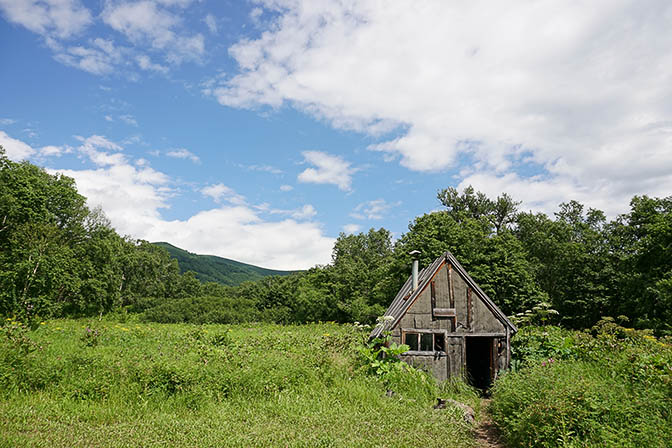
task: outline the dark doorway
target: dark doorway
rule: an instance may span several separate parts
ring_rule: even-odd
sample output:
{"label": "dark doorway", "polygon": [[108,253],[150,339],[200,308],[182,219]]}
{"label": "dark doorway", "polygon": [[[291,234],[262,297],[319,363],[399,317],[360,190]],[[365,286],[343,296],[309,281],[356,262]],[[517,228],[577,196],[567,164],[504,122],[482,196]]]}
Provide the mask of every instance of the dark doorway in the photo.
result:
{"label": "dark doorway", "polygon": [[489,337],[466,337],[466,362],[468,381],[475,387],[485,391],[490,387],[492,380],[492,360],[493,338]]}

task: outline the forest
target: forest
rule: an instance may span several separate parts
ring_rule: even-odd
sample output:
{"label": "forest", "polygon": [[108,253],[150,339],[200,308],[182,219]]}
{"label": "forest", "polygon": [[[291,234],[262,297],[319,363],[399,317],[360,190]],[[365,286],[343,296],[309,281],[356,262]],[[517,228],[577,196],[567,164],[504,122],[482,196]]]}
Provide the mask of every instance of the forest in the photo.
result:
{"label": "forest", "polygon": [[556,323],[568,328],[589,328],[605,316],[623,319],[635,328],[651,328],[659,335],[672,335],[672,198],[632,197],[630,211],[607,221],[604,213],[573,201],[560,204],[553,216],[519,210],[520,203],[505,193],[492,199],[470,187],[460,192],[451,187],[438,191],[437,198],[443,209],[416,217],[396,242],[384,227],[357,234],[341,234],[334,245],[330,264],[283,276],[273,276],[235,286],[197,280],[192,272],[181,274],[177,263],[163,248],[116,233],[101,210],[87,208],[86,198],[79,194],[72,178],[51,174],[28,162],[13,162],[0,151],[0,314],[25,320],[100,315],[108,313],[142,313],[143,320],[161,322],[228,323],[252,321],[295,323],[325,321],[370,323],[380,316],[410,272],[410,250],[421,250],[421,268],[448,249],[506,314],[521,318],[540,305],[557,311]]}

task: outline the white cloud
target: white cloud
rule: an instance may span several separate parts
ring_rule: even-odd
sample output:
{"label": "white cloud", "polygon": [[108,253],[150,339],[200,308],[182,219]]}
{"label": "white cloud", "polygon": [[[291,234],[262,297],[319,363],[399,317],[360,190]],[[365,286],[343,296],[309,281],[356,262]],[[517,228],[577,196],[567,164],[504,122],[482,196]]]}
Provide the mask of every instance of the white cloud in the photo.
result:
{"label": "white cloud", "polygon": [[30,138],[36,138],[38,135],[36,131],[35,133],[35,130],[31,128],[25,128],[21,131],[25,134]]}
{"label": "white cloud", "polygon": [[233,204],[240,205],[244,205],[246,202],[245,197],[238,194],[231,188],[223,184],[222,183],[210,185],[200,190],[203,195],[211,197],[215,202],[220,202],[224,200]]}
{"label": "white cloud", "polygon": [[334,239],[325,236],[320,225],[314,222],[298,222],[293,219],[271,221],[262,219],[257,212],[244,204],[223,206],[199,212],[183,220],[166,220],[161,217],[160,210],[169,207],[169,198],[172,193],[169,178],[163,174],[146,167],[138,168],[128,165],[120,165],[98,170],[58,170],[64,174],[76,179],[79,191],[88,198],[89,207],[101,206],[118,232],[151,241],[167,241],[180,247],[196,253],[216,255],[275,269],[305,269],[317,264],[325,264],[329,262]]}
{"label": "white cloud", "polygon": [[[198,61],[204,52],[204,39],[200,33],[190,34],[181,31],[181,19],[179,15],[170,11],[152,0],[133,2],[108,3],[103,11],[102,16],[104,23],[124,35],[135,45],[148,45],[154,50],[163,51],[167,60],[174,63],[180,63],[185,60],[193,60]],[[184,7],[184,3],[176,2],[170,4]],[[153,66],[145,63],[145,68]],[[143,69],[143,63],[139,62]]]}
{"label": "white cloud", "polygon": [[232,206],[203,211],[184,221],[161,221],[148,228],[145,234],[150,241],[166,241],[196,253],[217,255],[265,267],[280,269],[303,269],[319,264],[325,264],[329,262],[334,239],[325,237],[319,225],[313,222],[297,222],[292,219],[286,219],[279,221],[265,221],[250,208],[242,206]]}
{"label": "white cloud", "polygon": [[256,7],[251,10],[249,14],[250,18],[254,23],[258,24],[259,20],[263,13],[263,9],[259,7]]}
{"label": "white cloud", "polygon": [[351,167],[350,163],[338,156],[331,155],[324,152],[316,151],[307,151],[302,153],[306,162],[315,166],[315,168],[308,168],[298,175],[298,181],[307,183],[330,184],[336,185],[340,189],[346,191],[351,191],[352,176],[356,170]]}
{"label": "white cloud", "polygon": [[6,126],[9,125],[16,123],[16,120],[8,118],[0,118],[0,125]]}
{"label": "white cloud", "polygon": [[160,64],[154,63],[151,60],[147,55],[138,55],[136,58],[136,62],[141,69],[147,71],[153,71],[165,74],[168,72],[168,68]]}
{"label": "white cloud", "polygon": [[129,125],[137,127],[138,125],[137,121],[133,116],[129,114],[125,114],[125,115],[118,116],[120,120]]}
{"label": "white cloud", "polygon": [[19,140],[12,138],[3,131],[0,131],[0,144],[4,149],[8,158],[15,161],[23,160],[34,154],[36,151],[29,145]]}
{"label": "white cloud", "polygon": [[102,15],[103,21],[115,30],[124,34],[132,41],[138,41],[146,38],[152,41],[152,44],[158,48],[162,48],[175,38],[172,29],[179,22],[179,18],[162,8],[152,1],[130,2],[108,3]]}
{"label": "white cloud", "polygon": [[281,174],[284,172],[278,168],[268,165],[250,165],[248,166],[243,166],[247,169],[253,171],[267,172],[273,174]]}
{"label": "white cloud", "polygon": [[377,199],[361,203],[356,206],[353,212],[350,216],[357,219],[366,219],[373,220],[382,219],[388,210],[401,204],[399,203],[389,203],[382,199]]}
{"label": "white cloud", "polygon": [[217,23],[215,17],[211,14],[207,14],[205,18],[204,17],[204,21],[209,30],[211,34],[217,34],[218,30]]}
{"label": "white cloud", "polygon": [[117,144],[107,139],[103,136],[93,135],[89,137],[75,136],[76,139],[83,143],[77,148],[80,153],[90,159],[96,166],[124,165],[128,162],[123,153],[117,152],[111,153],[104,150],[121,151],[124,149]]}
{"label": "white cloud", "polygon": [[291,216],[296,219],[300,219],[301,220],[311,218],[317,215],[317,212],[313,206],[309,204],[307,204],[292,213]]}
{"label": "white cloud", "polygon": [[347,224],[343,226],[343,231],[347,234],[353,234],[359,232],[361,228],[361,226],[357,224]]}
{"label": "white cloud", "polygon": [[[58,172],[75,179],[79,192],[86,197],[89,208],[101,206],[118,233],[152,241],[166,241],[193,252],[216,255],[275,269],[306,269],[315,265],[328,263],[335,239],[325,236],[321,224],[309,220],[317,213],[310,204],[288,213],[292,217],[279,220],[265,220],[251,207],[245,204],[244,198],[222,184],[205,187],[202,192],[231,204],[199,212],[182,220],[164,220],[160,210],[170,207],[170,198],[175,195],[173,181],[165,174],[151,168],[147,159],[137,159],[133,165],[121,152],[123,148],[102,136],[94,135],[87,137],[76,137],[81,143],[77,150],[99,167],[92,169],[77,170],[47,169],[50,173]],[[25,143],[10,137],[0,130],[0,144],[9,149],[8,156],[15,161],[37,152]],[[57,146],[45,146],[40,151],[49,151]],[[62,147],[63,151],[68,151],[70,147]]]}
{"label": "white cloud", "polygon": [[284,184],[286,185],[281,185],[280,188],[281,191],[286,192],[293,190],[293,187],[290,185],[288,185]]}
{"label": "white cloud", "polygon": [[185,159],[189,159],[194,163],[200,163],[200,158],[196,155],[190,151],[184,148],[177,149],[166,152],[166,155],[173,158]]}
{"label": "white cloud", "polygon": [[78,68],[93,74],[102,75],[112,73],[117,65],[122,63],[127,49],[123,48],[119,48],[114,45],[113,41],[100,38],[95,38],[86,46],[81,45],[65,47],[56,42],[52,42],[51,47],[56,53],[54,57],[58,61],[66,65]]}
{"label": "white cloud", "polygon": [[308,204],[304,205],[300,208],[287,210],[281,209],[274,209],[269,206],[270,205],[265,203],[255,207],[259,210],[273,214],[288,215],[295,219],[300,220],[304,220],[312,218],[317,215],[317,211],[312,205]]}
{"label": "white cloud", "polygon": [[170,190],[167,186],[170,179],[164,174],[147,167],[135,167],[129,164],[122,163],[91,170],[51,170],[75,178],[79,192],[85,196],[90,207],[101,206],[111,221],[113,225],[120,233],[142,238],[149,223],[161,222],[159,209],[168,207],[168,199]]}
{"label": "white cloud", "polygon": [[[267,0],[259,3],[277,17],[257,39],[243,39],[229,50],[239,64],[241,73],[208,88],[221,104],[236,107],[281,106],[286,103],[330,122],[333,126],[367,133],[379,139],[369,147],[410,169],[420,171],[441,171],[465,163],[461,179],[489,172],[489,179],[505,189],[519,187],[518,179],[540,188],[563,187],[568,197],[581,196],[607,202],[614,192],[623,192],[624,196],[661,191],[672,183],[672,110],[668,101],[672,96],[672,51],[672,4],[663,0],[648,2],[645,8],[634,0],[569,3],[549,0],[500,2],[397,1]],[[523,174],[531,161],[544,176],[535,180]],[[321,180],[319,169],[301,173],[304,179]],[[398,125],[395,138],[381,138],[381,134]]]}
{"label": "white cloud", "polygon": [[0,0],[0,8],[9,21],[22,25],[31,31],[44,36],[52,36],[65,39],[81,32],[92,22],[91,14],[78,0]]}
{"label": "white cloud", "polygon": [[182,9],[190,4],[191,0],[168,1],[164,0],[108,1],[100,15],[102,22],[125,36],[132,46],[118,46],[112,39],[97,37],[71,44],[67,41],[81,34],[94,20],[90,11],[77,0],[0,0],[0,9],[8,20],[19,24],[44,37],[46,45],[53,51],[56,60],[66,65],[80,69],[95,75],[105,75],[114,74],[136,79],[138,75],[132,71],[134,61],[141,70],[166,74],[169,67],[155,62],[145,53],[149,51],[162,56],[169,64],[180,64],[185,61],[200,62],[205,51],[204,39],[201,33],[192,33],[187,30],[181,17]]}
{"label": "white cloud", "polygon": [[64,153],[70,151],[68,150],[70,149],[59,146],[49,145],[41,148],[39,152],[42,156],[56,157],[60,156]]}

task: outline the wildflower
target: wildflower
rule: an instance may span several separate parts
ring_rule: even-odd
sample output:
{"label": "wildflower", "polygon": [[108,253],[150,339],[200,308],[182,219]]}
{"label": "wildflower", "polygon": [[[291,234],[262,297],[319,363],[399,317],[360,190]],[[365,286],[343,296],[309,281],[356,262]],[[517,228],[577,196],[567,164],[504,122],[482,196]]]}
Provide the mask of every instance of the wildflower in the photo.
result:
{"label": "wildflower", "polygon": [[377,327],[383,327],[389,322],[394,321],[394,317],[392,316],[386,315],[377,318]]}
{"label": "wildflower", "polygon": [[328,337],[331,335],[328,333],[324,333],[323,335],[324,337]]}
{"label": "wildflower", "polygon": [[546,361],[542,361],[541,365],[542,367],[546,367]]}
{"label": "wildflower", "polygon": [[46,322],[41,322],[40,325],[46,325]]}

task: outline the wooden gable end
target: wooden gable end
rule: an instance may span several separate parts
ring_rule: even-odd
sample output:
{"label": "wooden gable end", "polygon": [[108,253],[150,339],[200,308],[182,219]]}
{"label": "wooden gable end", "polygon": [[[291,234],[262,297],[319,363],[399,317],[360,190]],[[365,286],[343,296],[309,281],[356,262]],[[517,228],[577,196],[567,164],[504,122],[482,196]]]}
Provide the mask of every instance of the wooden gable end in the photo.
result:
{"label": "wooden gable end", "polygon": [[467,282],[451,264],[444,261],[428,282],[424,285],[422,290],[412,298],[407,299],[413,301],[392,331],[393,336],[401,336],[402,332],[412,329],[443,330],[447,333],[476,334],[482,333],[489,334],[505,334],[506,327],[485,303],[477,291],[470,287]]}

